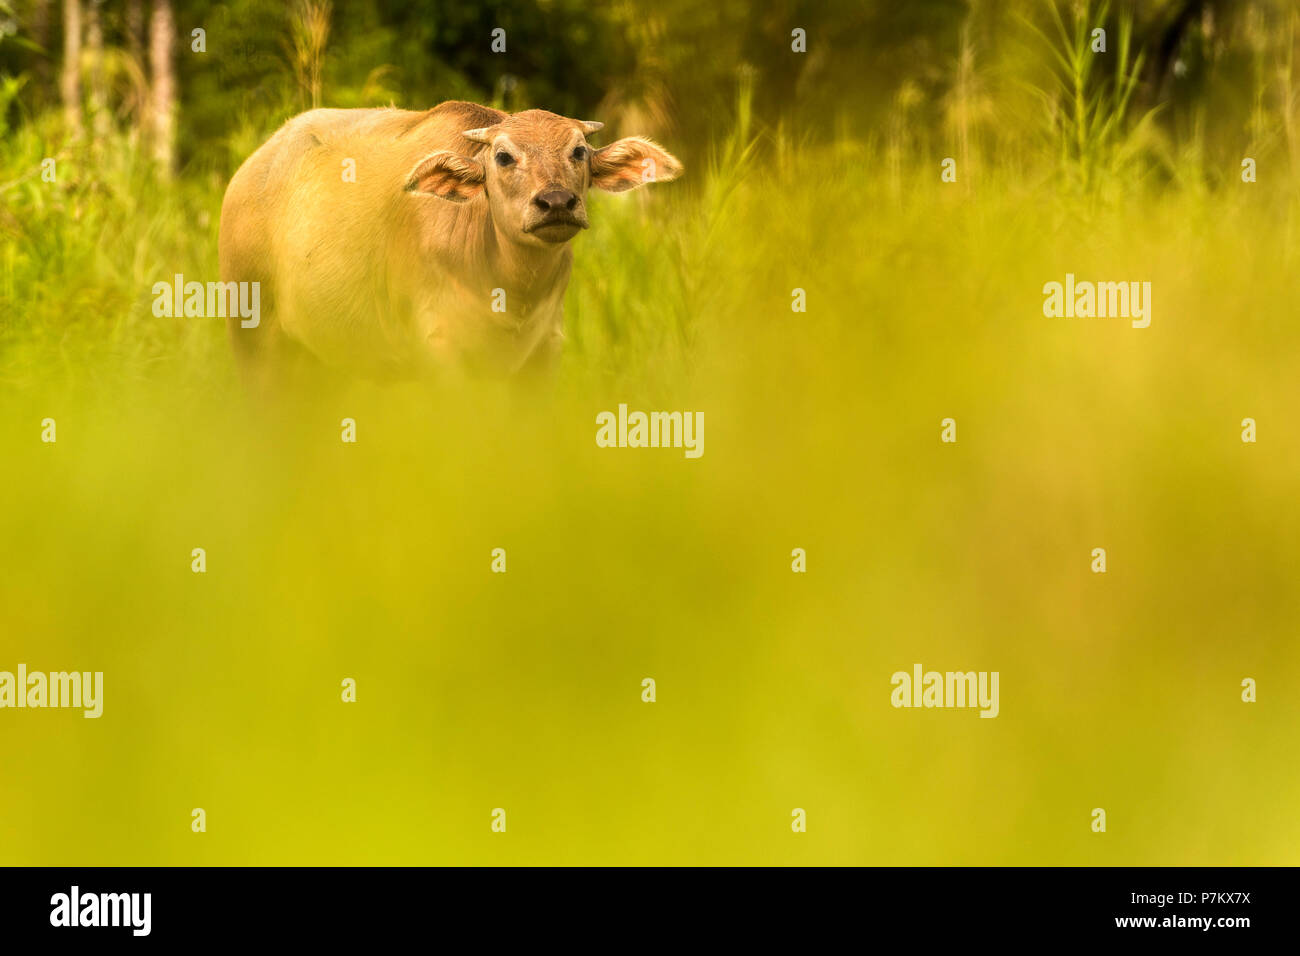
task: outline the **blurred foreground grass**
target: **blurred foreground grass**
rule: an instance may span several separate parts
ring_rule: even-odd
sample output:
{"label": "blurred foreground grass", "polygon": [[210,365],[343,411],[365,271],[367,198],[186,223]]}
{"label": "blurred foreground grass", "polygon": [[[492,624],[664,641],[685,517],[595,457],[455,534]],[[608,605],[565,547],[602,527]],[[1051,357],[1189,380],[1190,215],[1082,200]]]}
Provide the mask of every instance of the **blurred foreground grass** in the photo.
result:
{"label": "blurred foreground grass", "polygon": [[[70,158],[55,189],[34,180],[12,187],[0,219],[1,669],[104,671],[104,717],[85,721],[77,711],[7,711],[0,720],[0,862],[29,864],[448,863],[1298,864],[1300,773],[1296,766],[1300,433],[1296,364],[1297,192],[1275,182],[1210,189],[1131,187],[1103,203],[1007,165],[973,183],[941,184],[937,163],[889,177],[870,148],[847,144],[761,164],[735,148],[653,195],[596,199],[568,297],[570,349],[554,393],[522,400],[500,385],[358,387],[291,414],[253,405],[238,390],[219,320],[152,318],[150,286],[174,273],[215,278],[219,181],[155,189],[130,163],[91,174]],[[917,662],[938,670],[1000,670],[1001,716],[890,708],[890,675]],[[1122,319],[1045,319],[1041,287],[1067,274],[1153,283],[1153,323],[1142,331]],[[705,454],[595,447],[595,415],[618,406],[705,412]],[[29,127],[13,138],[3,180],[14,181],[41,150]],[[1107,548],[1109,573],[1089,573],[1091,548]],[[940,444],[940,420],[957,420],[958,444]],[[1240,442],[1242,418],[1259,421],[1259,443]],[[790,573],[793,547],[808,550],[808,574]],[[808,834],[790,833],[793,807],[808,810]],[[1240,702],[1242,678],[1258,680],[1259,703]],[[1089,831],[1091,808],[1107,809],[1107,834]],[[357,420],[358,444],[340,442],[341,418]],[[508,574],[489,573],[495,547],[508,550]],[[489,831],[492,808],[507,809],[508,833]],[[207,833],[190,833],[191,808],[207,810]],[[339,702],[345,677],[358,680],[358,703]],[[642,678],[657,680],[658,703],[640,702]],[[207,549],[207,574],[190,573],[194,547]],[[58,443],[40,442],[42,419],[57,420]],[[807,290],[808,313],[790,311],[793,288]]]}

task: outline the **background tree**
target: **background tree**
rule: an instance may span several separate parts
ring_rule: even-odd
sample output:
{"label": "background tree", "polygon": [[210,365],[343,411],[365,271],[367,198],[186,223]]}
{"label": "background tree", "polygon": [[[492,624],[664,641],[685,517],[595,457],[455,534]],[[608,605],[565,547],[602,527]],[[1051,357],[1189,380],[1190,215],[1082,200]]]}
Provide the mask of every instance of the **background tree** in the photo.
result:
{"label": "background tree", "polygon": [[149,52],[151,79],[150,123],[152,155],[164,176],[171,176],[175,163],[175,144],[176,82],[172,52],[175,45],[176,29],[170,0],[154,0],[149,25]]}
{"label": "background tree", "polygon": [[63,0],[63,28],[64,32],[63,59],[60,86],[66,125],[73,138],[78,139],[84,135],[80,80],[82,21],[80,0]]}
{"label": "background tree", "polygon": [[34,98],[40,106],[44,106],[52,88],[52,58],[50,54],[51,32],[51,19],[50,0],[34,0],[30,18],[33,45],[40,51],[32,66],[32,72],[34,79]]}
{"label": "background tree", "polygon": [[106,87],[104,37],[101,10],[104,0],[87,0],[86,13],[86,49],[89,78],[89,110],[93,140],[96,149],[101,149],[108,136],[111,124]]}

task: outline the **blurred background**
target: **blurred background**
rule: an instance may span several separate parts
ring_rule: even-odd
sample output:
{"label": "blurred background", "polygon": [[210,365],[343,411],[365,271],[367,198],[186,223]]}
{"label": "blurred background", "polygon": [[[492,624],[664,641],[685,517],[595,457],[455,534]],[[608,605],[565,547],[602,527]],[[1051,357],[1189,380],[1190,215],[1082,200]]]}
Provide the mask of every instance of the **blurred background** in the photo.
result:
{"label": "blurred background", "polygon": [[[41,128],[52,144],[85,137],[103,145],[121,135],[178,173],[228,175],[283,119],[312,106],[425,108],[446,99],[468,99],[512,111],[540,106],[566,115],[599,115],[612,124],[675,140],[687,154],[706,148],[734,117],[739,85],[749,83],[755,128],[822,143],[849,136],[910,151],[961,147],[962,159],[1036,145],[1042,127],[1076,119],[1072,97],[1109,91],[1116,137],[1158,108],[1150,149],[1163,154],[1167,168],[1182,149],[1204,149],[1212,160],[1232,159],[1236,146],[1282,149],[1293,144],[1296,106],[1291,74],[1297,10],[1289,0],[1153,0],[1141,3],[1050,3],[1045,0],[922,0],[906,3],[721,0],[717,3],[553,0],[349,2],[240,0],[224,3],[135,0],[4,0],[0,5],[0,110],[9,131],[56,117],[66,129]],[[1105,54],[1074,59],[1075,27],[1106,30]],[[505,31],[505,51],[491,52],[494,30]]]}
{"label": "blurred background", "polygon": [[[1300,274],[1300,10],[1291,0],[782,2],[231,2],[0,0],[0,670],[103,670],[105,712],[0,711],[0,864],[303,863],[1295,864],[1300,861],[1296,620],[1300,611],[1300,402],[1295,277]],[[500,383],[357,385],[301,408],[259,407],[240,391],[219,320],[153,317],[153,282],[216,278],[220,200],[232,171],[286,119],[312,106],[426,108],[451,97],[605,121],[604,137],[651,135],[687,163],[682,181],[594,200],[566,301],[567,350],[554,392],[522,399]],[[890,676],[919,662],[931,670],[999,670],[1002,714],[890,708]],[[705,454],[595,448],[595,415],[618,406],[705,412]],[[1152,324],[1044,317],[1042,287],[1069,272],[1083,279],[1153,282]],[[1094,547],[1108,549],[1108,573],[1090,573]],[[342,418],[357,420],[358,443],[340,442]],[[808,811],[808,833],[790,832],[793,808]],[[490,832],[493,808],[507,809],[507,834]],[[790,572],[794,547],[808,551],[808,573]],[[1240,441],[1244,418],[1258,421],[1258,443]],[[490,573],[496,547],[507,549],[508,573]],[[191,832],[192,808],[206,809],[207,833]],[[658,701],[641,702],[643,678],[656,678]],[[938,441],[950,416],[959,441]]]}

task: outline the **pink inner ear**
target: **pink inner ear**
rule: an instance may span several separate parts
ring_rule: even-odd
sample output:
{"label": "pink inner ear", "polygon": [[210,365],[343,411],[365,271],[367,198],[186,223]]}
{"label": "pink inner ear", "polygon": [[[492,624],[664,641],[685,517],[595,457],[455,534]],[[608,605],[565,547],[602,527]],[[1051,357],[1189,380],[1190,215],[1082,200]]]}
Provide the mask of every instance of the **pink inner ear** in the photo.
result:
{"label": "pink inner ear", "polygon": [[442,162],[433,162],[427,168],[423,169],[416,175],[414,186],[415,190],[443,198],[461,200],[467,199],[474,194],[476,182],[466,182],[464,178],[466,172],[447,165]]}
{"label": "pink inner ear", "polygon": [[617,174],[605,178],[606,188],[610,191],[621,192],[639,185],[640,181],[640,177],[621,170]]}
{"label": "pink inner ear", "polygon": [[437,164],[423,165],[416,170],[407,187],[408,191],[431,192],[439,180],[441,171]]}
{"label": "pink inner ear", "polygon": [[641,174],[639,166],[620,165],[597,177],[599,186],[610,192],[620,192],[635,188],[641,184]]}
{"label": "pink inner ear", "polygon": [[622,157],[620,159],[606,165],[600,170],[595,173],[595,178],[599,181],[607,183],[637,183],[640,179],[640,169],[639,160],[634,158]]}
{"label": "pink inner ear", "polygon": [[440,197],[445,198],[461,200],[468,198],[471,194],[464,184],[450,176],[430,177],[426,190]]}
{"label": "pink inner ear", "polygon": [[457,183],[446,174],[445,170],[436,167],[424,173],[419,178],[419,189],[423,191],[437,193],[453,192]]}

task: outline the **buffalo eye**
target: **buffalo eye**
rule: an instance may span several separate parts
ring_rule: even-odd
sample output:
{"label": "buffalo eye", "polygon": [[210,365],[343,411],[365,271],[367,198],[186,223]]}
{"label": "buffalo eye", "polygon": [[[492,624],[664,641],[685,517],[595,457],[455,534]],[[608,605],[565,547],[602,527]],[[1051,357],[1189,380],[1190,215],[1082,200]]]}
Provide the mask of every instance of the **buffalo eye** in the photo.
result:
{"label": "buffalo eye", "polygon": [[495,154],[495,161],[498,166],[502,167],[506,167],[511,165],[515,162],[513,157],[507,152],[502,151]]}
{"label": "buffalo eye", "polygon": [[588,151],[585,146],[578,146],[573,150],[572,157],[574,161],[580,162],[586,159]]}

